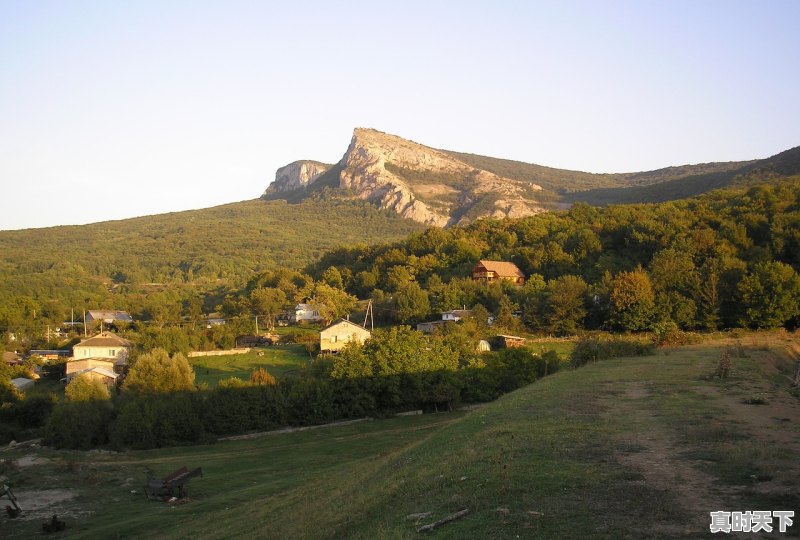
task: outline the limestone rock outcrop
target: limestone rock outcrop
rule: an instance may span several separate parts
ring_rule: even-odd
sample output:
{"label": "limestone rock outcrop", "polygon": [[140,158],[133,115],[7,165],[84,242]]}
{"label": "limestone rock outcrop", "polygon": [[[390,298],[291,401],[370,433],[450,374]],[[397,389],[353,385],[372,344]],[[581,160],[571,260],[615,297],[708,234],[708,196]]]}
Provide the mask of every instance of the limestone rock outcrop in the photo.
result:
{"label": "limestone rock outcrop", "polygon": [[[481,217],[521,217],[545,211],[532,196],[542,188],[532,183],[502,177],[490,172],[475,168],[441,151],[372,129],[356,128],[346,153],[338,164],[340,195],[367,200],[384,209],[395,211],[398,215],[429,225],[442,227],[454,224],[462,224]],[[310,186],[326,169],[311,168],[303,169],[308,164],[322,165],[315,162],[301,161],[282,167],[276,174],[276,181],[266,190],[268,195]]]}
{"label": "limestone rock outcrop", "polygon": [[332,166],[318,162],[307,160],[299,160],[277,169],[274,180],[268,187],[264,194],[266,196],[294,191],[300,189],[304,189],[311,184]]}

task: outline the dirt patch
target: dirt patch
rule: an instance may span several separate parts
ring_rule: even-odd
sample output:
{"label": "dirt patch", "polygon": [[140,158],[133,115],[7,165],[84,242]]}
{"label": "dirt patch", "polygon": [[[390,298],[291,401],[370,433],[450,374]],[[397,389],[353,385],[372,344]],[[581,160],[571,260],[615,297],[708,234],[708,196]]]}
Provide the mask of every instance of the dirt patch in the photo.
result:
{"label": "dirt patch", "polygon": [[49,518],[53,515],[74,517],[87,512],[80,512],[71,507],[68,503],[78,495],[78,491],[73,489],[53,489],[49,490],[41,490],[15,491],[14,493],[23,512],[18,519],[27,520],[44,520]]}
{"label": "dirt patch", "polygon": [[52,460],[32,454],[18,459],[13,462],[16,467],[21,468],[25,468],[45,464],[50,462]]}

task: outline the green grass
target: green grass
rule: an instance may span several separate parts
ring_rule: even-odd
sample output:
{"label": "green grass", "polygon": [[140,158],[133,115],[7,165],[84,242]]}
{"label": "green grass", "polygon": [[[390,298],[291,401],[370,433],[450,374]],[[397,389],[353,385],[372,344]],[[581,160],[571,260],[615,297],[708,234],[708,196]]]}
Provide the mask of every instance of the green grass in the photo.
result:
{"label": "green grass", "polygon": [[[66,508],[79,517],[67,519],[72,537],[101,538],[155,536],[162,538],[417,538],[416,527],[468,507],[469,515],[441,527],[429,536],[437,538],[577,538],[707,537],[709,510],[797,509],[800,467],[796,462],[797,424],[770,420],[763,426],[739,417],[735,405],[766,412],[774,401],[790,398],[782,388],[771,389],[770,404],[759,407],[743,405],[736,392],[754,392],[748,385],[769,383],[755,364],[756,352],[735,360],[732,375],[724,380],[711,378],[724,342],[677,348],[653,356],[609,360],[557,373],[472,412],[389,419],[212,445],[115,454],[36,451],[54,461],[34,468],[2,470],[16,489],[75,486],[80,494]],[[183,465],[204,467],[205,476],[191,481],[189,503],[174,508],[131,494],[150,475],[163,475]],[[4,538],[28,538],[39,522],[2,522]],[[766,437],[777,430],[788,430],[785,438],[766,443]],[[2,450],[4,460],[22,456],[25,450]],[[432,512],[422,520],[408,519],[410,514]]]}
{"label": "green grass", "polygon": [[237,354],[217,356],[206,356],[190,358],[190,362],[194,369],[197,383],[206,383],[212,387],[217,385],[221,380],[233,377],[248,380],[252,371],[261,366],[274,376],[278,376],[290,374],[309,362],[309,356],[304,346],[296,344],[287,344],[255,349],[245,354]]}

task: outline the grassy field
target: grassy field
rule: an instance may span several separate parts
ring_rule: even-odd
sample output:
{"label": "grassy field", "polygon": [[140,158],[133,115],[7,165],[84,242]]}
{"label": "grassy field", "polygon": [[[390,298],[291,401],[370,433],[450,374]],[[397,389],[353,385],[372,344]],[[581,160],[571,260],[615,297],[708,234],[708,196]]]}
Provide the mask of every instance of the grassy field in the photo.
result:
{"label": "grassy field", "polygon": [[[710,510],[800,510],[800,401],[788,392],[787,349],[795,343],[784,337],[759,335],[663,350],[654,356],[610,360],[558,373],[471,412],[389,419],[201,446],[119,454],[59,452],[37,448],[0,450],[4,471],[24,507],[31,506],[23,519],[0,522],[2,538],[28,538],[53,512],[65,516],[71,538],[150,537],[167,538],[418,538],[417,527],[466,508],[468,514],[433,531],[435,538],[709,538]],[[205,477],[192,480],[187,504],[173,506],[144,500],[140,490],[147,475],[163,475],[183,465],[204,467]],[[724,348],[730,347],[733,370],[725,380],[713,376]],[[780,537],[798,537],[799,525]],[[45,506],[48,498],[62,500]]]}
{"label": "grassy field", "polygon": [[245,354],[237,354],[217,356],[205,356],[190,358],[190,362],[194,369],[197,383],[205,382],[211,387],[216,386],[220,380],[232,377],[238,377],[244,380],[249,379],[251,372],[261,366],[274,376],[289,374],[309,362],[309,356],[303,345],[287,344],[255,349]]}

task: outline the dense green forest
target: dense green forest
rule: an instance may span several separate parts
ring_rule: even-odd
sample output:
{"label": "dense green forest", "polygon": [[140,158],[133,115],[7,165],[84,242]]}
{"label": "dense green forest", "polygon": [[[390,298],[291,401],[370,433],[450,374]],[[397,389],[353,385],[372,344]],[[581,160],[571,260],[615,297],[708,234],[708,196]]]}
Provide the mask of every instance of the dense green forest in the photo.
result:
{"label": "dense green forest", "polygon": [[78,320],[83,309],[121,309],[130,311],[138,319],[151,317],[168,305],[168,320],[176,320],[201,298],[201,310],[212,312],[228,292],[241,289],[256,275],[278,267],[301,268],[336,246],[380,242],[402,238],[423,226],[379,210],[361,201],[314,198],[293,204],[282,201],[253,200],[206,209],[85,225],[0,232],[0,331],[35,332],[42,335],[47,326],[57,326],[70,319],[73,309]]}
{"label": "dense green forest", "polygon": [[[140,323],[128,330],[140,346],[160,346],[172,352],[226,346],[258,316],[268,326],[280,310],[306,298],[315,298],[330,319],[356,309],[355,299],[373,299],[377,321],[411,324],[432,318],[441,310],[476,306],[495,318],[500,330],[564,334],[596,328],[617,331],[793,326],[798,324],[800,249],[800,177],[794,176],[747,188],[720,190],[695,198],[656,204],[620,205],[600,209],[578,202],[567,212],[553,212],[516,220],[480,220],[466,227],[421,230],[421,225],[385,214],[364,203],[337,199],[325,190],[294,205],[283,201],[251,201],[205,210],[75,227],[6,232],[0,234],[0,325],[7,341],[11,332],[31,336],[30,346],[41,345],[47,327],[57,325],[85,309],[109,308],[129,310]],[[480,259],[511,260],[529,277],[524,288],[505,284],[479,285],[470,280],[470,269]],[[225,329],[203,330],[202,317],[217,310],[237,323]]]}
{"label": "dense green forest", "polygon": [[[567,212],[549,213],[516,220],[481,220],[469,226],[426,230],[397,243],[365,247],[343,248],[329,252],[307,270],[314,277],[342,287],[356,296],[374,298],[381,314],[402,322],[416,322],[440,311],[478,304],[498,317],[505,327],[563,334],[590,327],[627,331],[649,330],[665,325],[685,329],[712,329],[742,326],[759,328],[798,324],[800,303],[800,177],[792,177],[746,189],[721,190],[697,198],[657,204],[625,205],[597,208],[578,203]],[[480,259],[513,261],[529,278],[523,288],[506,284],[478,285],[470,280],[470,269]]]}

